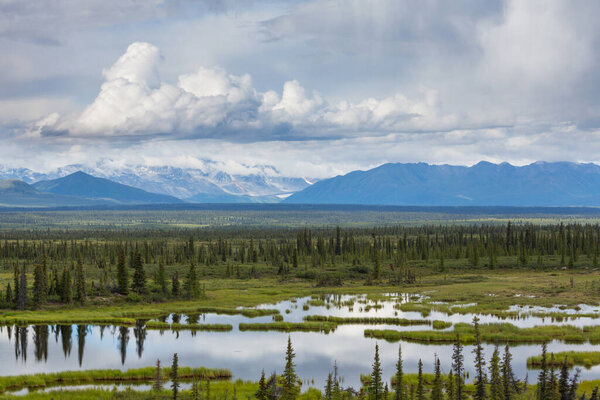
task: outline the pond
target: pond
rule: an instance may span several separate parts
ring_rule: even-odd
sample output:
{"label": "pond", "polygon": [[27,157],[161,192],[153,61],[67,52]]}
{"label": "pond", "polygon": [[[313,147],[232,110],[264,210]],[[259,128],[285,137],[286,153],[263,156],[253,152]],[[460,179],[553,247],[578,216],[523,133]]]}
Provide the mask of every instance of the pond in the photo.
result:
{"label": "pond", "polygon": [[[230,369],[234,379],[258,380],[262,369],[266,374],[283,371],[286,342],[289,334],[296,352],[297,373],[304,382],[303,388],[314,386],[322,389],[328,374],[336,363],[344,386],[360,387],[360,374],[370,373],[375,344],[379,343],[384,374],[388,382],[394,371],[398,350],[398,344],[402,345],[405,372],[416,372],[419,359],[423,360],[425,372],[432,372],[436,355],[440,357],[444,374],[450,370],[452,345],[429,345],[403,342],[393,343],[363,337],[365,328],[379,329],[416,330],[432,329],[429,325],[406,326],[376,325],[339,325],[336,330],[328,334],[313,332],[239,331],[238,323],[271,322],[272,316],[250,318],[239,315],[219,315],[210,313],[193,316],[170,315],[162,319],[168,321],[231,324],[234,328],[228,332],[155,331],[145,329],[143,321],[132,327],[77,325],[59,325],[18,327],[2,327],[0,333],[0,375],[12,375],[85,369],[128,369],[152,366],[159,358],[163,365],[170,365],[173,353],[178,353],[180,365]],[[364,296],[330,296],[323,299],[306,297],[258,307],[279,309],[285,321],[300,322],[307,315],[398,317],[412,319],[424,319],[419,312],[403,312],[395,308],[397,304],[409,300],[408,296],[391,294],[385,300],[373,301]],[[538,373],[527,369],[526,358],[540,354],[540,345],[520,345],[513,347],[514,369],[518,378],[524,379],[528,373],[530,383]],[[523,327],[545,324],[600,325],[600,320],[587,317],[563,321],[557,321],[524,315],[510,323]],[[547,346],[550,352],[572,350],[583,351],[598,350],[598,346],[587,344],[567,344],[554,341]],[[448,315],[434,311],[425,319],[455,322],[471,322],[473,314],[460,314]],[[464,346],[465,363],[469,376],[473,376],[473,346]],[[600,378],[600,366],[582,370],[582,379]],[[505,321],[496,317],[480,315],[482,322],[494,322]],[[487,344],[483,346],[487,360],[491,357],[494,346]]]}

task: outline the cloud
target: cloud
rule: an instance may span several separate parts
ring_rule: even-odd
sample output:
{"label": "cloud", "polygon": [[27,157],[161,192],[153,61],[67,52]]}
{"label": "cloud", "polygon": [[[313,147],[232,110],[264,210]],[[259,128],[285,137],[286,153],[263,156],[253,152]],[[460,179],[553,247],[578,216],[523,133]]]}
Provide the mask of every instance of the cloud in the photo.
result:
{"label": "cloud", "polygon": [[310,93],[296,80],[284,82],[281,95],[272,89],[262,93],[253,88],[251,77],[247,74],[239,76],[228,74],[224,69],[201,67],[194,72],[178,76],[176,85],[162,81],[159,74],[160,53],[158,48],[148,43],[137,42],[130,45],[122,56],[110,67],[103,71],[105,80],[96,99],[78,115],[57,119],[55,130],[68,132],[72,137],[90,137],[103,136],[120,137],[164,135],[170,138],[216,138],[259,141],[286,139],[298,140],[348,136],[379,135],[395,131],[440,130],[450,129],[457,120],[454,116],[439,116],[435,91],[425,91],[419,100],[412,100],[401,94],[381,99],[371,98],[355,103],[344,100],[334,105],[315,92]]}

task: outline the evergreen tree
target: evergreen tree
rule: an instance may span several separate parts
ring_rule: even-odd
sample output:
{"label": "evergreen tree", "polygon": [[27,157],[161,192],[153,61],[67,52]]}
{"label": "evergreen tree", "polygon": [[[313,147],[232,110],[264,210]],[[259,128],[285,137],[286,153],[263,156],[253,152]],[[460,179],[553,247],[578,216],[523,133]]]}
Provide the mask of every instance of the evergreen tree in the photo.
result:
{"label": "evergreen tree", "polygon": [[14,296],[13,303],[18,307],[20,303],[20,292],[19,294],[20,286],[20,270],[18,266],[18,263],[15,263],[13,271],[14,287],[15,288],[14,292]]}
{"label": "evergreen tree", "polygon": [[165,272],[165,268],[164,264],[161,259],[158,266],[158,271],[156,277],[156,283],[159,288],[160,288],[162,293],[165,294],[167,293],[167,284]]}
{"label": "evergreen tree", "polygon": [[485,362],[483,352],[483,348],[481,344],[479,325],[479,320],[476,315],[473,320],[473,324],[475,332],[475,346],[473,350],[473,354],[475,355],[475,363],[476,375],[474,383],[475,387],[474,400],[484,400],[486,397],[486,385]]}
{"label": "evergreen tree", "polygon": [[21,268],[20,273],[19,285],[18,296],[19,296],[18,301],[18,308],[23,310],[26,306],[27,302],[27,282],[26,269],[24,264]]}
{"label": "evergreen tree", "polygon": [[82,260],[78,259],[76,266],[75,277],[75,298],[79,303],[84,304],[86,296],[85,283],[85,276],[84,274]]}
{"label": "evergreen tree", "polygon": [[163,382],[162,384],[162,379],[160,361],[161,360],[157,359],[156,364],[154,380],[153,389],[160,392],[162,390]]}
{"label": "evergreen tree", "polygon": [[7,285],[6,289],[5,298],[5,302],[8,304],[12,304],[13,302],[13,295],[11,286],[10,281]]}
{"label": "evergreen tree", "polygon": [[575,400],[576,398],[576,393],[578,388],[579,382],[580,369],[578,368],[577,368],[575,373],[571,379],[570,381],[569,392],[569,400]]}
{"label": "evergreen tree", "polygon": [[145,292],[146,284],[146,277],[143,263],[140,252],[136,252],[134,256],[134,262],[133,264],[134,268],[134,272],[132,280],[132,289],[136,292],[141,294]]}
{"label": "evergreen tree", "polygon": [[394,400],[405,400],[404,386],[403,377],[403,371],[402,350],[400,344],[398,352],[398,360],[396,366],[396,375],[395,373],[396,380],[395,393]]}
{"label": "evergreen tree", "polygon": [[446,397],[449,400],[454,400],[455,396],[454,385],[455,387],[455,380],[454,378],[452,369],[451,369],[448,374],[448,375],[445,387]]}
{"label": "evergreen tree", "polygon": [[188,299],[195,299],[198,295],[198,278],[195,266],[191,261],[188,273],[187,280],[185,284],[186,291]]}
{"label": "evergreen tree", "polygon": [[117,268],[117,276],[118,292],[123,295],[127,295],[129,292],[129,274],[127,270],[124,250],[121,250],[118,257]]}
{"label": "evergreen tree", "polygon": [[441,375],[441,370],[440,359],[436,357],[435,365],[435,369],[434,380],[432,386],[431,396],[431,400],[443,400],[443,379]]}
{"label": "evergreen tree", "polygon": [[452,367],[454,372],[455,380],[455,400],[463,400],[467,398],[464,391],[464,380],[463,376],[464,366],[464,357],[462,353],[463,346],[460,341],[460,337],[457,335],[453,350],[452,361],[453,359]]}
{"label": "evergreen tree", "polygon": [[60,284],[60,298],[63,303],[67,304],[71,303],[72,299],[72,285],[70,271],[69,267],[65,266],[62,273]]}
{"label": "evergreen tree", "polygon": [[517,387],[516,380],[512,368],[512,356],[510,352],[510,348],[508,344],[505,347],[505,349],[501,366],[502,378],[502,391],[504,400],[513,400],[517,392]]}
{"label": "evergreen tree", "polygon": [[292,345],[291,341],[291,337],[288,336],[288,342],[286,352],[286,363],[284,369],[283,376],[282,374],[283,382],[282,393],[281,398],[284,400],[291,400],[296,399],[299,393],[299,389],[297,383],[298,378],[295,372],[295,365],[293,361],[295,354]]}
{"label": "evergreen tree", "polygon": [[569,400],[568,395],[569,397],[569,367],[567,362],[567,358],[565,357],[564,361],[563,361],[559,375],[558,388],[559,396],[561,400]]}
{"label": "evergreen tree", "polygon": [[417,387],[417,400],[425,400],[424,386],[423,377],[423,364],[421,359],[419,359],[418,366]]}
{"label": "evergreen tree", "polygon": [[375,351],[374,361],[372,367],[370,391],[370,400],[381,400],[382,398],[383,387],[382,376],[382,370],[379,355],[379,351],[378,344],[376,344]]}
{"label": "evergreen tree", "polygon": [[267,400],[267,387],[266,383],[264,370],[262,370],[261,375],[261,377],[259,381],[259,388],[255,396],[257,400]]}
{"label": "evergreen tree", "polygon": [[179,276],[178,271],[174,271],[176,272],[172,275],[172,282],[171,295],[174,297],[178,297],[180,293],[178,292],[180,292],[179,287],[180,289]]}
{"label": "evergreen tree", "polygon": [[325,391],[325,399],[328,400],[332,400],[333,383],[332,374],[330,373],[329,372],[328,377],[326,382]]}
{"label": "evergreen tree", "polygon": [[490,361],[489,373],[490,379],[490,400],[503,400],[502,389],[502,380],[500,370],[500,360],[498,347],[496,346],[493,353],[492,357]]}
{"label": "evergreen tree", "polygon": [[44,255],[42,262],[35,265],[34,270],[33,300],[36,307],[40,307],[42,305],[46,303],[48,290],[47,283],[47,265],[46,256]]}
{"label": "evergreen tree", "polygon": [[549,400],[548,381],[547,354],[547,345],[545,342],[542,346],[542,351],[540,367],[540,372],[538,376],[537,389],[537,399],[542,400]]}
{"label": "evergreen tree", "polygon": [[558,381],[555,373],[554,360],[554,354],[550,354],[550,369],[548,375],[548,379],[547,396],[548,400],[558,400]]}
{"label": "evergreen tree", "polygon": [[373,250],[374,254],[373,255],[373,260],[374,268],[373,277],[376,281],[380,279],[381,268],[381,264],[379,250],[376,245],[374,245]]}
{"label": "evergreen tree", "polygon": [[173,391],[173,399],[176,400],[178,395],[180,383],[179,384],[178,367],[178,357],[177,353],[174,353],[173,358],[170,374],[172,393]]}

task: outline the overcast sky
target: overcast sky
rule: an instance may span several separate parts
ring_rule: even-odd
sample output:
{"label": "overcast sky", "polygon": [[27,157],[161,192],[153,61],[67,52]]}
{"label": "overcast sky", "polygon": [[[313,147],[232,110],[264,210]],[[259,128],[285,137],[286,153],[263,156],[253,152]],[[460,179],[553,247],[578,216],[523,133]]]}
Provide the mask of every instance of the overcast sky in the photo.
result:
{"label": "overcast sky", "polygon": [[573,2],[566,0],[455,0],[451,1],[357,0],[258,1],[126,0],[0,0],[0,164],[44,171],[75,162],[90,165],[107,158],[114,164],[200,166],[203,160],[215,160],[231,172],[243,171],[247,166],[270,164],[287,176],[325,177],[391,162],[425,162],[469,165],[481,160],[522,164],[538,160],[600,162],[600,2],[594,0]]}

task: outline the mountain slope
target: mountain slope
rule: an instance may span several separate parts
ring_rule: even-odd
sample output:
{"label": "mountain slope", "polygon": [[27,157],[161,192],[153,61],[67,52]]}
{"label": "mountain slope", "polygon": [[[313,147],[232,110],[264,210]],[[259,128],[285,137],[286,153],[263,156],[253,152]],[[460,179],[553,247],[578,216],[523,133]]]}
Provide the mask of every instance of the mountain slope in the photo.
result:
{"label": "mountain slope", "polygon": [[171,196],[147,192],[143,190],[111,181],[107,179],[95,177],[80,171],[78,171],[64,177],[52,180],[38,182],[32,185],[34,188],[42,192],[47,192],[61,195],[74,196],[91,199],[112,200],[122,204],[175,203],[181,203],[181,200]]}
{"label": "mountain slope", "polygon": [[370,204],[377,205],[476,206],[600,206],[600,166],[593,164],[580,164],[564,162],[550,163],[540,162],[521,167],[513,166],[507,163],[497,164],[481,162],[471,167],[440,165],[431,165],[423,163],[411,164],[386,164],[368,171],[355,171],[343,176],[339,176],[318,182],[283,201],[290,203],[323,204]]}
{"label": "mountain slope", "polygon": [[8,206],[13,207],[48,207],[71,206],[87,206],[113,204],[115,202],[92,200],[83,198],[46,193],[40,192],[30,185],[20,180],[10,179],[12,180],[0,180],[0,206],[4,207]]}
{"label": "mountain slope", "polygon": [[197,160],[198,168],[184,168],[169,166],[123,165],[108,159],[102,159],[91,166],[77,165],[67,165],[54,170],[43,172],[38,172],[24,168],[13,168],[8,166],[0,165],[0,179],[19,179],[29,183],[60,178],[78,171],[144,190],[153,193],[165,194],[182,199],[190,198],[199,194],[228,198],[227,194],[241,197],[239,199],[231,198],[234,202],[261,201],[264,196],[275,196],[283,198],[310,185],[312,181],[299,177],[284,177],[275,167],[266,165],[240,166],[238,173],[226,173],[223,165],[207,160]]}

